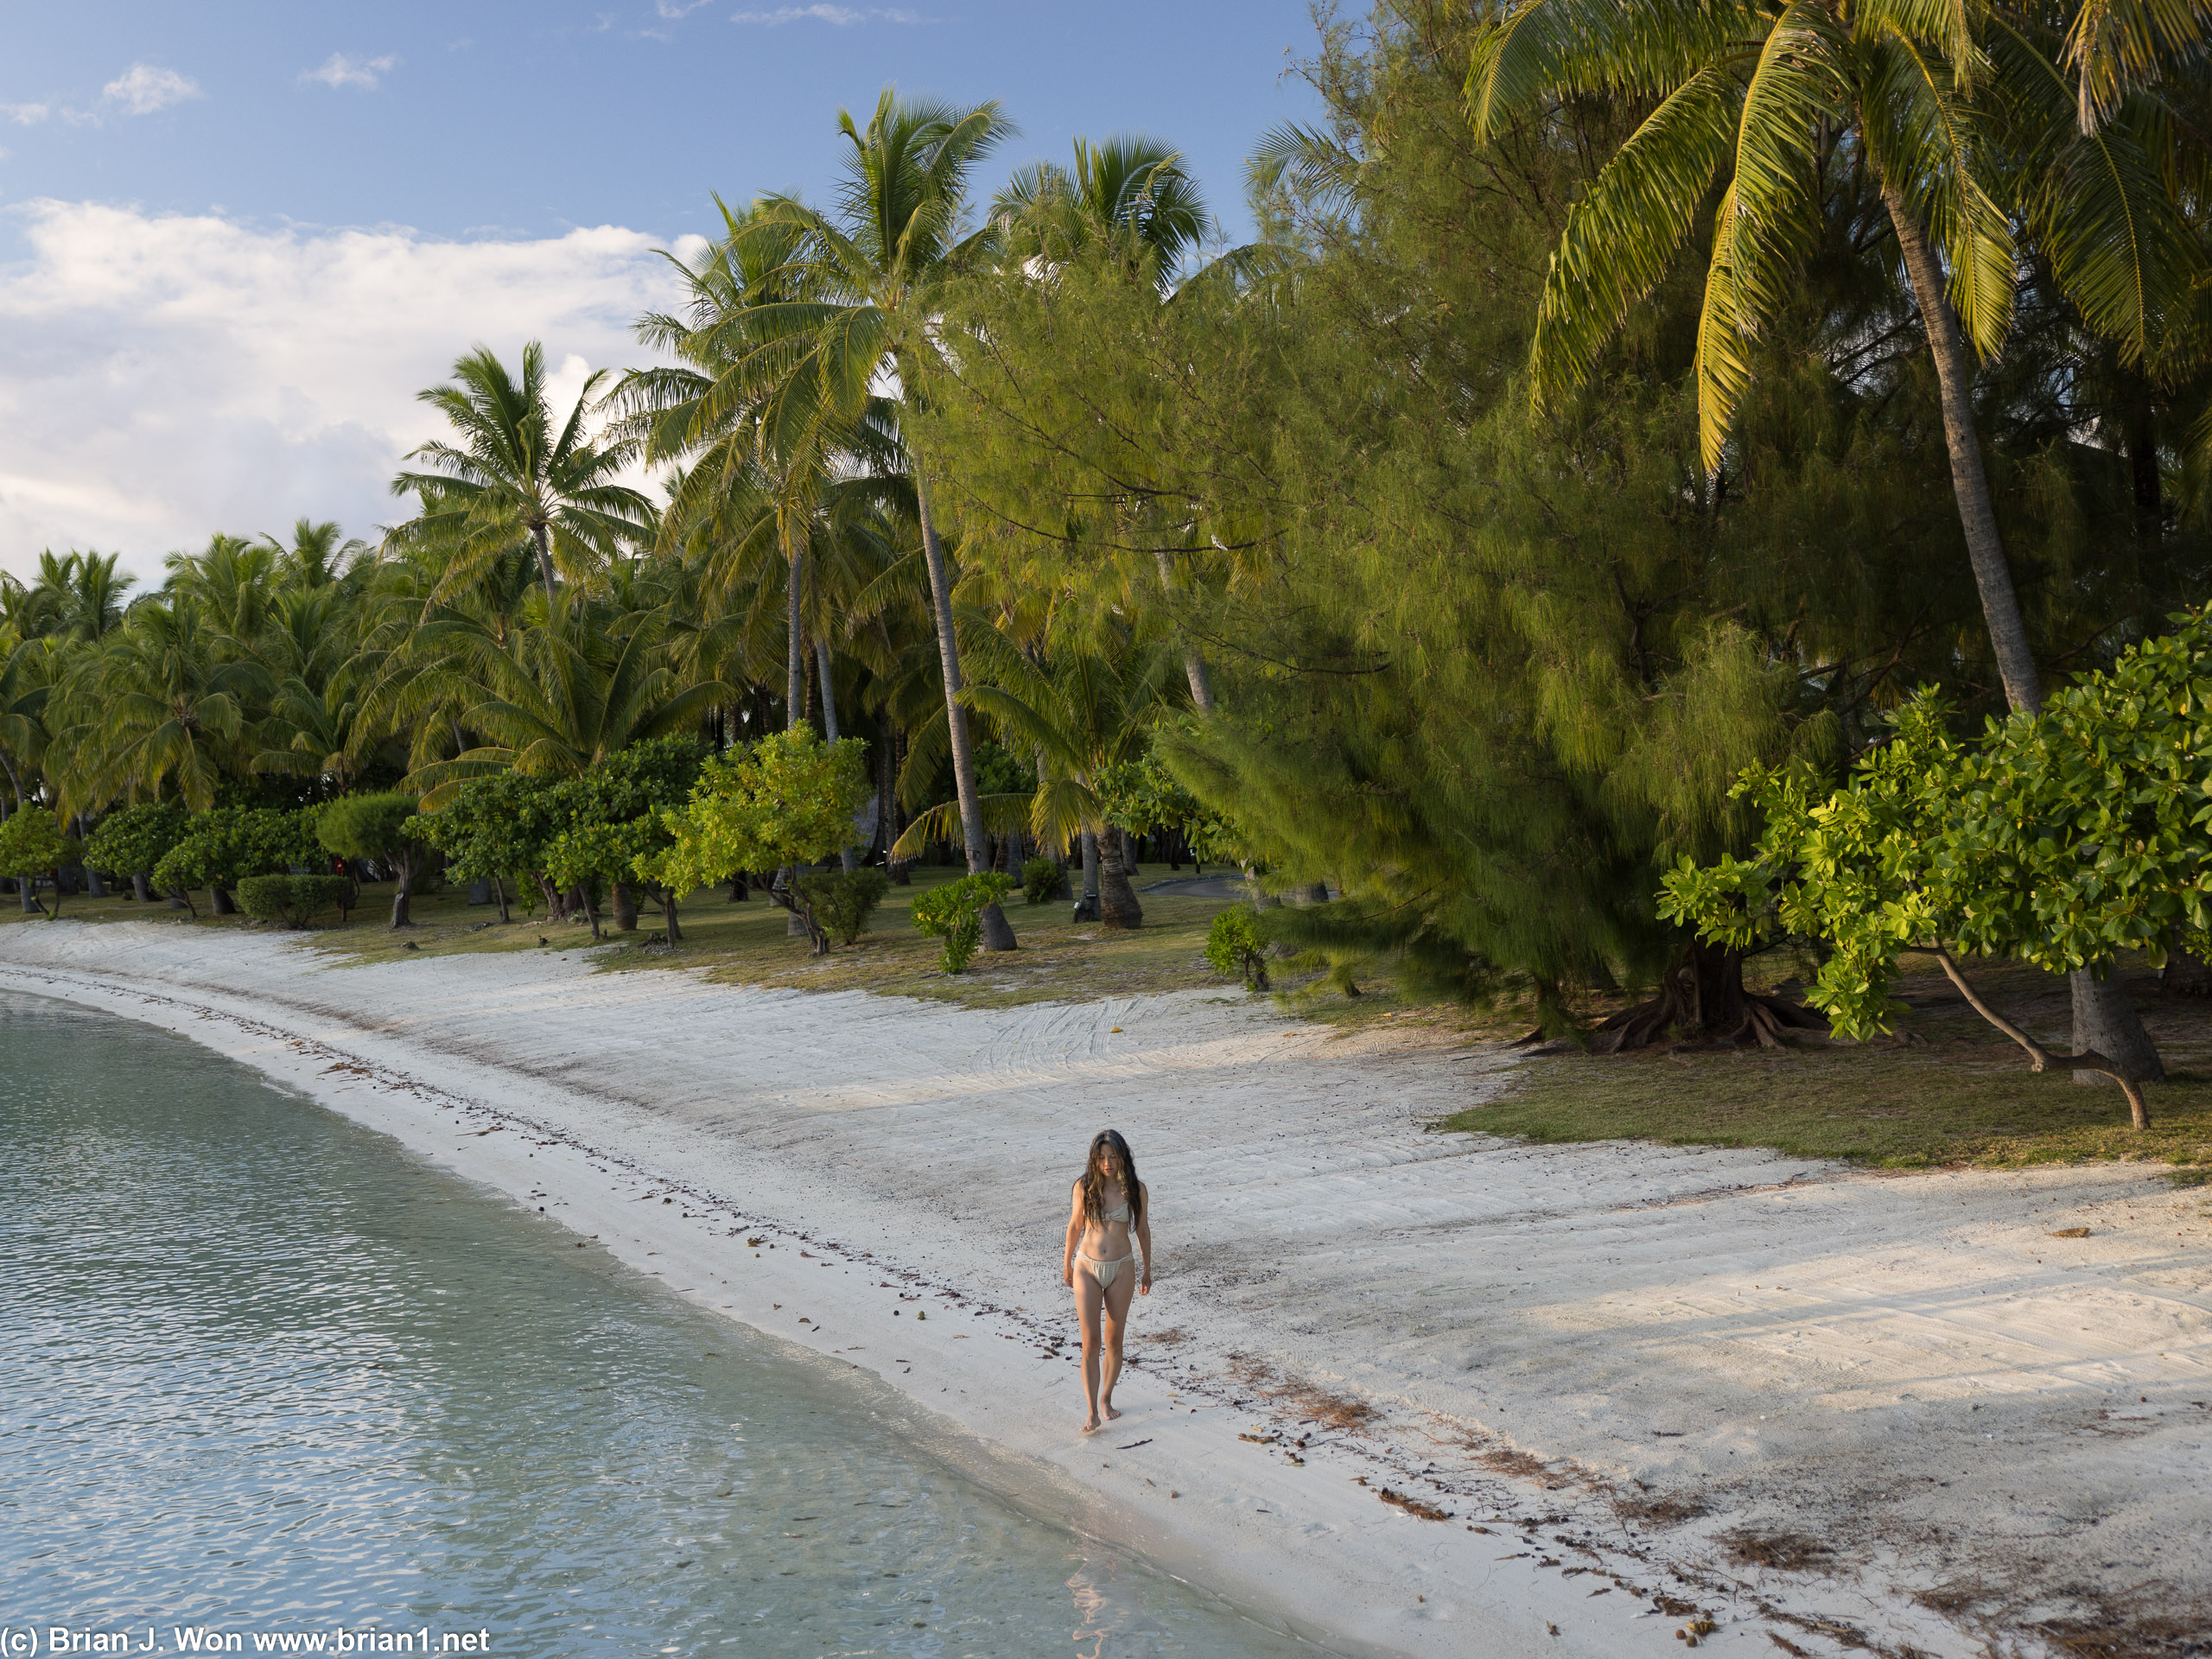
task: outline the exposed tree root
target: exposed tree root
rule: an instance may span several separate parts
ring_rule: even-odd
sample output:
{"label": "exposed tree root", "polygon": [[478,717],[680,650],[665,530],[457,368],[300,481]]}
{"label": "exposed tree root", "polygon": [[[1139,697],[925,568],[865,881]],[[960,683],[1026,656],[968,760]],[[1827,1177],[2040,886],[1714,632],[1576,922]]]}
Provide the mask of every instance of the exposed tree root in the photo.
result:
{"label": "exposed tree root", "polygon": [[[1698,944],[1686,950],[1662,977],[1658,996],[1614,1014],[1597,1026],[1581,1041],[1548,1045],[1536,1052],[1582,1052],[1611,1055],[1681,1041],[1775,1049],[1789,1046],[1794,1033],[1825,1037],[1828,1024],[1816,1011],[1781,998],[1751,993],[1744,989],[1740,954]],[[1541,1029],[1522,1039],[1515,1047],[1544,1042]]]}

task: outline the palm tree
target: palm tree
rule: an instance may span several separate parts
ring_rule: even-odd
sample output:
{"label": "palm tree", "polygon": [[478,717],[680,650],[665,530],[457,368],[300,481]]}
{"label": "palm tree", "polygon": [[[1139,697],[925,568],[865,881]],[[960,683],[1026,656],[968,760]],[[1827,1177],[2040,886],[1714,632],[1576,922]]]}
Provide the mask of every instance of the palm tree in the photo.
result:
{"label": "palm tree", "polygon": [[[1101,923],[1110,929],[1138,927],[1143,915],[1129,877],[1124,834],[1108,817],[1103,791],[1111,769],[1141,760],[1158,721],[1177,706],[1172,692],[1179,656],[1164,640],[1145,638],[1123,626],[1109,638],[1075,638],[1050,651],[1021,648],[999,631],[977,631],[973,651],[980,677],[963,692],[963,701],[995,721],[1008,741],[1026,747],[1038,759],[1038,782],[1033,794],[982,797],[987,822],[999,832],[1025,826],[1046,845],[1068,846],[1080,835],[1097,837]],[[902,850],[950,830],[944,808],[918,817],[902,839]]]}
{"label": "palm tree", "polygon": [[[296,584],[279,590],[258,656],[276,680],[267,719],[262,722],[251,768],[257,772],[328,778],[345,786],[358,771],[348,749],[360,703],[346,670],[361,648],[359,608],[337,582],[331,580],[327,557],[306,561],[291,574]],[[336,524],[315,527],[335,532]]]}
{"label": "palm tree", "polygon": [[0,624],[0,770],[4,770],[13,799],[12,805],[0,801],[0,809],[18,810],[27,803],[26,776],[36,779],[48,744],[45,716],[54,690],[54,649],[51,641],[44,637],[22,638],[10,626]]}
{"label": "palm tree", "polygon": [[[2000,679],[2015,711],[2041,708],[2040,680],[1990,496],[1973,408],[1974,353],[1993,358],[2007,335],[2019,262],[2015,223],[2040,245],[2059,283],[2092,327],[2120,341],[2127,361],[2151,361],[2190,299],[2198,260],[2139,133],[2159,120],[2143,93],[2113,92],[2113,119],[2083,131],[2084,90],[2068,81],[2050,49],[2057,41],[1987,5],[1933,9],[1898,0],[1795,0],[1772,8],[1733,2],[1685,8],[1671,0],[1521,0],[1478,37],[1466,85],[1471,120],[1484,143],[1521,121],[1543,121],[1551,100],[1586,96],[1649,99],[1653,106],[1569,210],[1540,301],[1529,366],[1539,403],[1584,382],[1630,311],[1662,280],[1718,187],[1694,364],[1704,465],[1719,469],[1733,417],[1752,374],[1754,341],[1792,298],[1792,278],[1817,236],[1825,177],[1837,167],[1872,170],[1935,361],[1958,510]],[[2074,976],[2076,1048],[2094,1047],[2152,1079],[2164,1072],[2121,988],[2084,971]]]}
{"label": "palm tree", "polygon": [[297,588],[315,588],[336,584],[369,550],[366,543],[357,538],[341,541],[342,529],[337,521],[315,521],[304,515],[296,521],[289,545],[265,533],[258,540],[276,553],[279,576],[286,586]]}
{"label": "palm tree", "polygon": [[[849,146],[834,217],[785,195],[763,199],[757,219],[760,232],[797,231],[802,296],[770,308],[760,323],[779,338],[807,338],[806,372],[816,378],[825,405],[858,413],[887,373],[895,377],[904,400],[920,396],[937,360],[933,335],[944,286],[952,274],[992,245],[993,231],[957,235],[968,182],[975,167],[1014,130],[995,102],[965,109],[931,100],[901,100],[887,87],[864,132],[846,111],[838,125]],[[986,842],[955,630],[950,571],[931,507],[926,464],[911,448],[907,459],[931,592],[957,800],[970,872],[982,869]],[[984,912],[982,943],[990,950],[1014,948],[1014,932],[995,905]]]}
{"label": "palm tree", "polygon": [[171,553],[164,562],[169,574],[164,588],[171,598],[190,598],[200,618],[228,643],[234,654],[249,654],[270,623],[276,589],[276,573],[281,552],[273,543],[256,542],[218,532],[200,553]]}
{"label": "palm tree", "polygon": [[397,546],[439,544],[448,554],[440,598],[464,588],[518,544],[532,546],[550,602],[561,571],[574,578],[605,564],[624,548],[651,542],[652,508],[642,493],[613,480],[629,457],[624,444],[596,444],[585,433],[584,416],[607,372],[590,374],[568,419],[556,429],[547,400],[547,372],[542,343],[531,340],[524,347],[518,381],[487,346],[480,346],[454,362],[452,383],[423,391],[417,399],[444,414],[457,441],[427,442],[409,454],[429,470],[403,471],[391,481],[392,494],[420,498],[418,516],[391,532]]}
{"label": "palm tree", "polygon": [[417,705],[458,703],[461,725],[491,740],[448,758],[419,760],[401,787],[421,794],[425,810],[435,810],[469,779],[509,770],[532,776],[575,776],[633,743],[696,727],[712,704],[735,696],[734,689],[718,680],[690,680],[669,665],[659,646],[666,622],[663,612],[615,617],[599,611],[577,595],[563,594],[543,626],[518,630],[499,647],[482,640],[454,643],[443,665],[418,677],[404,695]]}
{"label": "palm tree", "polygon": [[1075,139],[1073,168],[1040,162],[1018,170],[993,202],[993,217],[1014,251],[1052,258],[1076,240],[1092,235],[1120,233],[1152,261],[1148,276],[1167,289],[1185,257],[1197,251],[1216,228],[1198,185],[1184,168],[1182,155],[1159,140],[1142,136],[1118,135],[1096,144],[1081,136]]}
{"label": "palm tree", "polygon": [[210,624],[196,598],[187,594],[135,605],[104,648],[86,660],[64,689],[71,723],[62,737],[81,759],[73,771],[65,810],[87,810],[124,794],[155,799],[172,786],[188,807],[197,811],[213,804],[218,786],[237,754],[251,709],[266,699],[267,675],[258,663],[226,655],[219,630]]}
{"label": "palm tree", "polygon": [[[1119,135],[1096,145],[1077,137],[1072,170],[1043,162],[1018,171],[993,204],[1007,262],[1025,280],[1049,271],[1086,242],[1108,242],[1122,251],[1129,276],[1154,285],[1164,300],[1173,292],[1177,271],[1217,228],[1198,184],[1184,169],[1181,155],[1158,139]],[[1173,607],[1179,584],[1169,543],[1176,532],[1164,524],[1149,536],[1160,598]],[[1182,655],[1194,704],[1205,714],[1215,709],[1210,672],[1196,640],[1185,638]],[[1250,265],[1262,251],[1246,247],[1227,257],[1231,265]]]}
{"label": "palm tree", "polygon": [[21,639],[52,635],[80,643],[97,643],[119,622],[125,607],[124,595],[136,580],[118,571],[120,555],[73,551],[58,557],[48,550],[41,553],[35,577],[28,586],[6,579],[8,615]]}
{"label": "palm tree", "polygon": [[[738,213],[717,199],[727,233],[692,264],[670,254],[688,291],[684,315],[648,314],[637,326],[641,340],[678,357],[679,364],[626,375],[613,400],[626,412],[625,429],[648,461],[684,462],[663,519],[662,544],[702,535],[709,548],[709,582],[727,594],[745,585],[771,542],[785,564],[786,721],[792,727],[803,721],[807,645],[808,551],[830,498],[876,480],[895,457],[895,413],[888,399],[870,392],[855,407],[834,394],[820,372],[818,335],[793,324],[793,308],[825,296],[808,287],[814,271],[799,259],[802,232],[762,207]],[[826,654],[827,641],[817,630],[815,652]]]}

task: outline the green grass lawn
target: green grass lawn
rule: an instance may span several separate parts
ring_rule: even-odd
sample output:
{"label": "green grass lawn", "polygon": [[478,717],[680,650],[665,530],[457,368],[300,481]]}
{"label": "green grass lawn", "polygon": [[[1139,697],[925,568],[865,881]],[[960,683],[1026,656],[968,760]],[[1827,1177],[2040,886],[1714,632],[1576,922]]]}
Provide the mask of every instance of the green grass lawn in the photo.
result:
{"label": "green grass lawn", "polygon": [[[386,925],[393,889],[389,883],[368,886],[348,922],[299,936],[342,963],[366,963],[465,953],[545,950],[562,956],[590,950],[602,970],[686,968],[731,983],[823,990],[855,989],[995,1007],[1229,985],[1206,967],[1203,954],[1206,928],[1229,899],[1141,893],[1145,925],[1127,933],[1071,924],[1067,899],[1032,908],[1016,893],[1005,906],[1021,947],[1007,956],[979,952],[964,973],[949,976],[939,967],[940,943],[914,928],[910,912],[914,898],[961,873],[953,869],[916,868],[911,887],[893,886],[860,938],[823,957],[809,957],[804,939],[786,937],[786,914],[757,892],[745,903],[730,904],[723,888],[701,890],[678,909],[683,943],[674,951],[643,942],[661,926],[658,907],[644,908],[637,933],[617,933],[607,916],[607,943],[594,950],[586,924],[554,924],[542,910],[501,925],[493,906],[470,906],[465,887],[416,897],[411,907],[416,926],[396,933]],[[209,916],[205,894],[194,895],[201,912],[197,922],[159,899],[149,906],[122,899],[63,900],[62,918],[96,922],[130,918],[202,928],[260,929],[246,918]],[[0,904],[0,925],[41,925],[8,898]],[[1161,866],[1142,866],[1135,885],[1189,875]]]}
{"label": "green grass lawn", "polygon": [[[2171,1081],[2145,1090],[2153,1123],[2145,1133],[2131,1128],[2124,1096],[2108,1081],[2078,1086],[2069,1074],[2031,1074],[2019,1050],[1974,1016],[1932,965],[1910,960],[1899,991],[1914,1005],[1898,1026],[1903,1040],[1771,1051],[1654,1050],[1618,1057],[1539,1056],[1518,1070],[1503,1096],[1449,1118],[1440,1128],[1520,1136],[1541,1143],[1637,1137],[1666,1143],[1770,1147],[1787,1153],[1906,1169],[1953,1164],[1999,1166],[2122,1159],[2212,1166],[2212,1007],[2201,999],[2164,997],[2146,972],[2133,975],[2130,986],[2169,1066]],[[1981,967],[1975,983],[2047,1045],[2064,1052],[2070,1015],[2064,981],[2029,969]]]}

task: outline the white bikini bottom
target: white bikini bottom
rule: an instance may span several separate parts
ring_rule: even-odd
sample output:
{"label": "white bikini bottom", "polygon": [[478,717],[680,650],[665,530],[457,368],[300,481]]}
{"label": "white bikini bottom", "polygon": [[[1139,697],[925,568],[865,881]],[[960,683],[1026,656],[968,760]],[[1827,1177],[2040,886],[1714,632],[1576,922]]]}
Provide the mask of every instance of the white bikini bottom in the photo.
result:
{"label": "white bikini bottom", "polygon": [[1135,1260],[1133,1254],[1110,1261],[1103,1261],[1078,1253],[1077,1259],[1090,1269],[1102,1292],[1109,1287],[1119,1275],[1120,1270]]}

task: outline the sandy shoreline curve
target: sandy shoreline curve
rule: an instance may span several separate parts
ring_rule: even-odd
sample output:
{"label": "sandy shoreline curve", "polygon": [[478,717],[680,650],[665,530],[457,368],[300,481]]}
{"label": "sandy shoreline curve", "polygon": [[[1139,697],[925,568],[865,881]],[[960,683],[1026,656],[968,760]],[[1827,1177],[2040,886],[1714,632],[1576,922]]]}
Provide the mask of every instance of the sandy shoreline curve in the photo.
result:
{"label": "sandy shoreline curve", "polygon": [[[584,951],[449,957],[347,968],[281,936],[160,925],[56,923],[0,931],[0,984],[162,1026],[233,1058],[564,1225],[702,1306],[861,1368],[1087,1496],[1086,1524],[1337,1652],[1613,1656],[1669,1650],[1694,1617],[1742,1654],[2049,1652],[2192,1652],[2212,1628],[2212,1237],[2204,1198],[2139,1166],[1881,1174],[1753,1150],[1522,1144],[1426,1128],[1497,1088],[1503,1058],[1389,1034],[1341,1038],[1229,990],[995,1011],[713,984],[679,971],[594,972]],[[1129,1135],[1154,1197],[1160,1286],[1139,1310],[1121,1421],[1084,1440],[1073,1319],[1057,1273],[1066,1190],[1090,1132],[1110,1124]]]}

